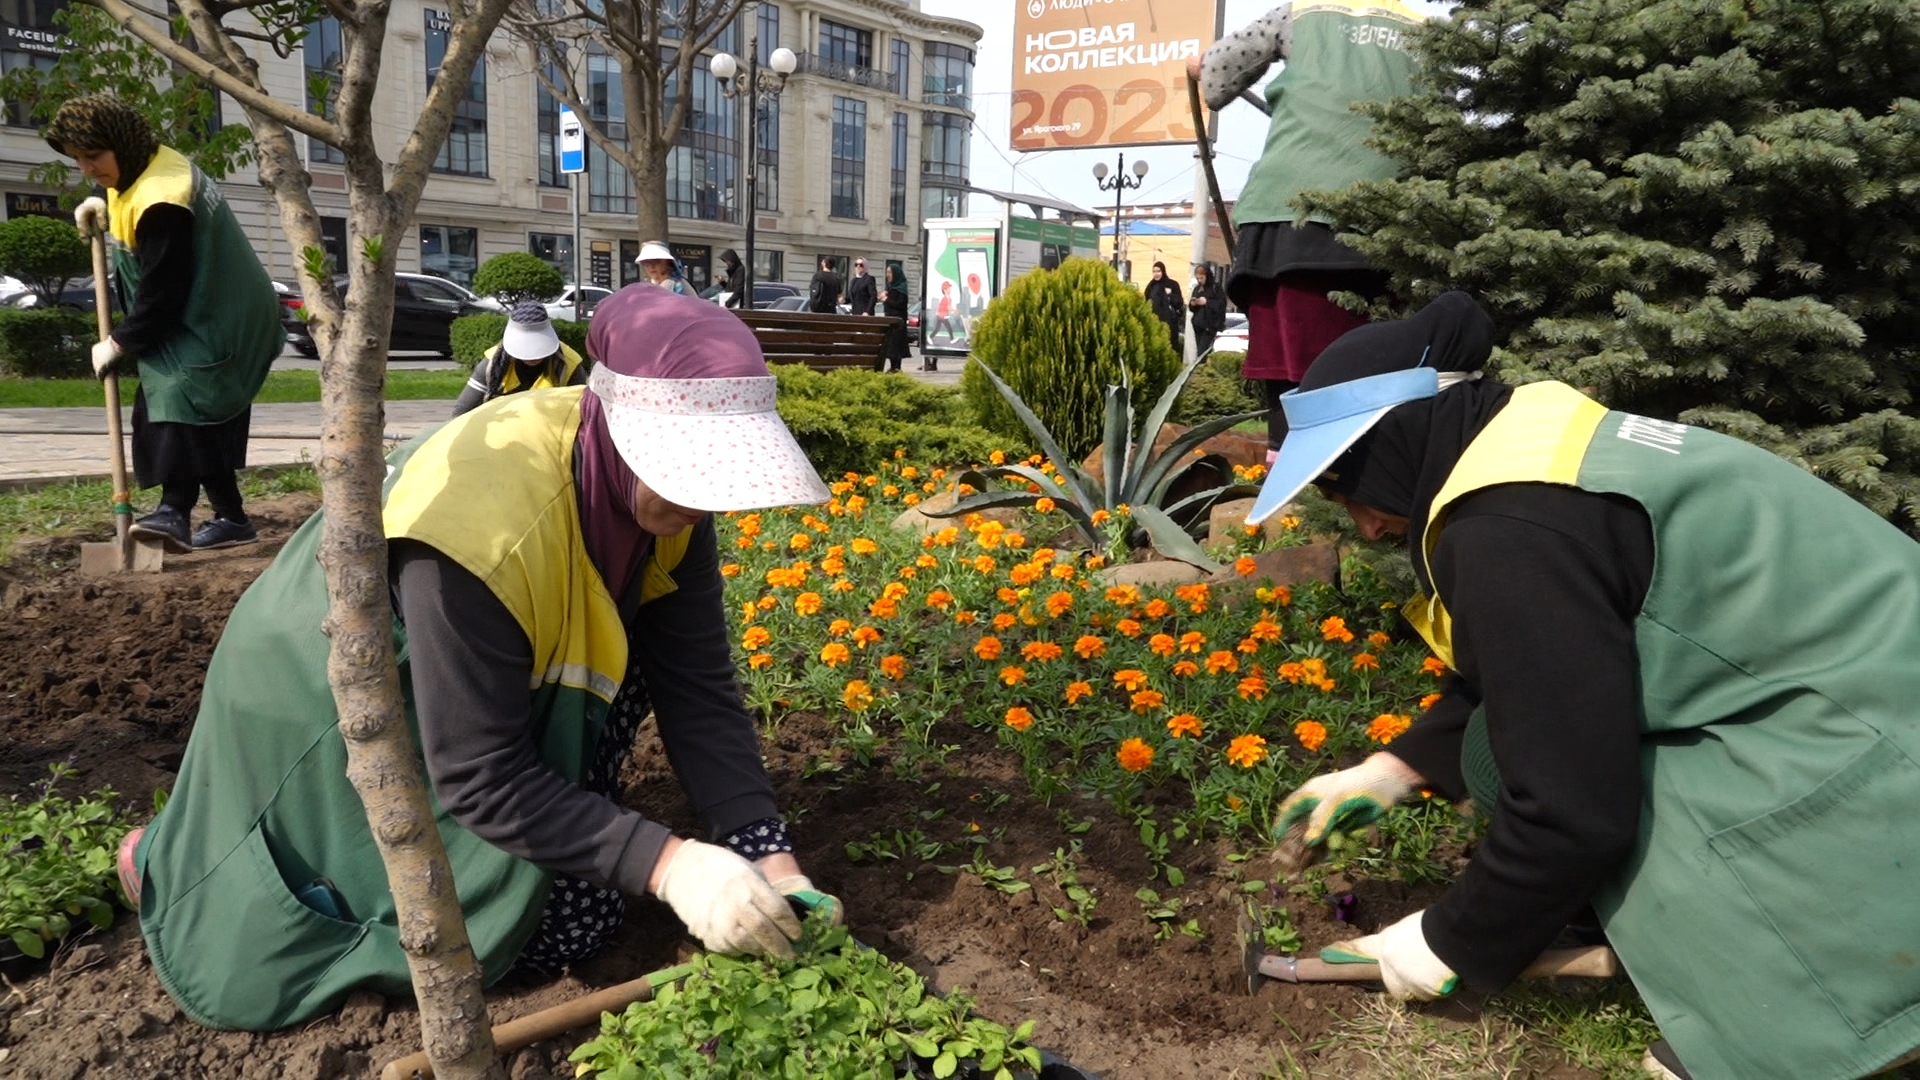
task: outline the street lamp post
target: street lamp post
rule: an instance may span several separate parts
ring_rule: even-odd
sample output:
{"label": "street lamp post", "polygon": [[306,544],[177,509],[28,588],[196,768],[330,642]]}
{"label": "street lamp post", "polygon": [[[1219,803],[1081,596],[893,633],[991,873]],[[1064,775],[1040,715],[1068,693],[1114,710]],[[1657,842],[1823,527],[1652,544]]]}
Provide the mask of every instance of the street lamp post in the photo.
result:
{"label": "street lamp post", "polygon": [[750,311],[754,306],[755,245],[757,210],[757,141],[760,102],[765,98],[776,98],[798,65],[794,51],[784,47],[776,48],[768,57],[770,72],[765,78],[760,70],[756,11],[754,32],[749,41],[747,69],[742,73],[738,60],[728,53],[718,53],[710,61],[709,70],[725,95],[745,98],[748,106],[748,127],[746,143],[745,252],[740,281],[734,290],[736,296],[742,296],[741,307]]}
{"label": "street lamp post", "polygon": [[1104,162],[1095,163],[1092,171],[1102,191],[1113,190],[1115,194],[1114,237],[1111,264],[1117,275],[1120,265],[1121,216],[1125,189],[1141,187],[1149,170],[1148,161],[1137,158],[1133,165],[1131,178],[1127,174],[1123,151],[1119,156],[1116,168],[1109,180],[1109,171]]}

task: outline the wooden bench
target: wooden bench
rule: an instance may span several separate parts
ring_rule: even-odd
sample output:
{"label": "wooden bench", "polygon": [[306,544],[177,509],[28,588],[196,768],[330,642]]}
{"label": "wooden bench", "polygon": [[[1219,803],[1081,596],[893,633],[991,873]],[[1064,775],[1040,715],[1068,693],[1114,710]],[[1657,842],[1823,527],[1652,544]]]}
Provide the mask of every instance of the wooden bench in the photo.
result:
{"label": "wooden bench", "polygon": [[733,311],[758,339],[768,363],[800,363],[820,372],[849,367],[875,369],[883,356],[888,333],[903,320],[879,316],[859,316],[755,309]]}

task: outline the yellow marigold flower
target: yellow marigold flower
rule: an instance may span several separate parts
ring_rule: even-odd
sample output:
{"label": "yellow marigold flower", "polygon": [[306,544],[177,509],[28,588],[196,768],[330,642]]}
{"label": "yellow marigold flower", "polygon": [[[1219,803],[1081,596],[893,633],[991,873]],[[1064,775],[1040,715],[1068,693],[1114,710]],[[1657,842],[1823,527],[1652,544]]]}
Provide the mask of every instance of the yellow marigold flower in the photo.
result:
{"label": "yellow marigold flower", "polygon": [[1116,757],[1121,767],[1128,772],[1140,772],[1151,766],[1156,752],[1140,738],[1134,737],[1124,741],[1117,750]]}
{"label": "yellow marigold flower", "polygon": [[1298,528],[1301,523],[1301,519],[1293,515],[1288,515],[1280,518],[1280,525],[1285,529],[1290,531]]}
{"label": "yellow marigold flower", "polygon": [[1145,714],[1164,705],[1164,696],[1159,690],[1145,689],[1132,693],[1131,698],[1131,710],[1137,713]]}
{"label": "yellow marigold flower", "polygon": [[851,541],[850,550],[857,555],[866,555],[875,553],[878,549],[877,542],[865,537],[856,537]]}
{"label": "yellow marigold flower", "polygon": [[879,664],[882,674],[889,679],[898,680],[905,674],[910,666],[904,657],[896,653],[883,658]]}
{"label": "yellow marigold flower", "polygon": [[1016,665],[1007,665],[1002,668],[999,674],[999,679],[1004,685],[1011,686],[1019,685],[1027,680],[1027,673],[1023,667]]}
{"label": "yellow marigold flower", "polygon": [[1304,720],[1295,724],[1292,730],[1296,738],[1304,749],[1310,752],[1318,751],[1325,743],[1328,732],[1322,723],[1312,720]]}
{"label": "yellow marigold flower", "polygon": [[1291,599],[1290,590],[1284,586],[1264,587],[1256,588],[1255,595],[1260,602],[1285,607],[1290,605]]}
{"label": "yellow marigold flower", "polygon": [[1219,674],[1225,672],[1236,672],[1239,668],[1239,663],[1237,658],[1231,651],[1221,650],[1210,653],[1206,662],[1208,674]]}
{"label": "yellow marigold flower", "polygon": [[742,569],[741,565],[737,563],[728,563],[721,566],[720,571],[723,577],[730,578],[736,577],[740,573]]}
{"label": "yellow marigold flower", "polygon": [[1346,643],[1354,641],[1354,634],[1347,627],[1343,618],[1339,616],[1333,616],[1321,621],[1320,630],[1324,640]]}
{"label": "yellow marigold flower", "polygon": [[818,593],[809,591],[799,594],[794,601],[795,612],[802,616],[810,616],[818,613],[823,604],[823,599]]}
{"label": "yellow marigold flower", "polygon": [[1445,694],[1434,692],[1423,696],[1419,702],[1419,708],[1423,711],[1429,710],[1443,698]]}
{"label": "yellow marigold flower", "polygon": [[1094,635],[1083,635],[1077,639],[1073,647],[1075,653],[1082,659],[1093,659],[1101,657],[1106,652],[1106,644],[1102,638]]}
{"label": "yellow marigold flower", "polygon": [[1048,662],[1059,659],[1063,654],[1063,648],[1055,643],[1048,641],[1032,641],[1022,647],[1022,658],[1027,661]]}
{"label": "yellow marigold flower", "polygon": [[812,537],[805,533],[795,533],[789,539],[788,544],[789,550],[800,551],[807,550],[812,544]]}
{"label": "yellow marigold flower", "polygon": [[1073,681],[1065,688],[1065,698],[1068,704],[1071,705],[1093,694],[1093,688],[1090,683],[1083,681]]}
{"label": "yellow marigold flower", "polygon": [[1032,726],[1034,719],[1030,711],[1026,707],[1020,706],[1009,707],[1003,719],[1006,725],[1018,731],[1024,732]]}
{"label": "yellow marigold flower", "polygon": [[1353,659],[1351,665],[1354,670],[1379,670],[1379,661],[1372,653],[1359,653]]}
{"label": "yellow marigold flower", "polygon": [[1229,762],[1240,767],[1250,769],[1268,757],[1265,738],[1255,734],[1246,734],[1234,738],[1227,749],[1226,756]]}
{"label": "yellow marigold flower", "polygon": [[1449,669],[1444,662],[1435,657],[1429,656],[1422,662],[1421,671],[1426,674],[1438,677],[1446,676]]}
{"label": "yellow marigold flower", "polygon": [[1071,610],[1073,603],[1073,598],[1070,593],[1063,591],[1056,591],[1048,596],[1045,602],[1045,608],[1049,617],[1057,618]]}
{"label": "yellow marigold flower", "polygon": [[1149,618],[1163,618],[1171,612],[1171,606],[1166,600],[1155,597],[1145,605],[1144,614]]}
{"label": "yellow marigold flower", "polygon": [[1034,508],[1038,513],[1051,513],[1056,510],[1057,505],[1051,497],[1043,496],[1035,501]]}
{"label": "yellow marigold flower", "polygon": [[1370,647],[1375,648],[1383,648],[1391,643],[1391,636],[1385,632],[1381,631],[1376,631],[1369,634],[1366,639]]}
{"label": "yellow marigold flower", "polygon": [[749,600],[744,603],[742,610],[742,620],[748,623],[752,623],[758,615],[758,606],[756,601]]}
{"label": "yellow marigold flower", "polygon": [[1130,692],[1140,690],[1146,687],[1148,678],[1145,672],[1137,669],[1122,669],[1113,673],[1112,677],[1115,684]]}
{"label": "yellow marigold flower", "polygon": [[1240,679],[1237,688],[1238,696],[1245,700],[1261,700],[1267,695],[1269,687],[1265,678],[1256,672]]}
{"label": "yellow marigold flower", "polygon": [[923,553],[915,559],[915,566],[924,569],[930,569],[938,566],[938,559],[930,554]]}
{"label": "yellow marigold flower", "polygon": [[849,711],[862,712],[874,703],[875,695],[870,685],[864,680],[853,680],[848,682],[843,690],[843,702]]}
{"label": "yellow marigold flower", "polygon": [[875,628],[868,626],[861,626],[853,631],[852,639],[856,646],[862,649],[881,640],[883,635]]}
{"label": "yellow marigold flower", "polygon": [[1160,633],[1153,635],[1148,642],[1148,649],[1156,655],[1165,656],[1170,656],[1176,651],[1176,641],[1171,635]]}
{"label": "yellow marigold flower", "polygon": [[1177,677],[1190,677],[1198,673],[1200,669],[1199,665],[1192,660],[1183,658],[1175,663],[1172,667],[1172,673]]}
{"label": "yellow marigold flower", "polygon": [[991,621],[992,627],[997,631],[1005,631],[1013,627],[1019,620],[1013,613],[1003,612],[995,615]]}
{"label": "yellow marigold flower", "polygon": [[1174,738],[1193,737],[1198,738],[1204,734],[1204,724],[1196,715],[1189,713],[1180,713],[1170,718],[1166,725],[1169,735]]}
{"label": "yellow marigold flower", "polygon": [[945,611],[955,602],[954,596],[945,589],[936,589],[929,593],[926,602],[927,606]]}
{"label": "yellow marigold flower", "polygon": [[741,641],[742,647],[748,651],[756,651],[763,648],[771,642],[772,634],[762,626],[752,626],[744,634]]}
{"label": "yellow marigold flower", "polygon": [[849,661],[851,657],[851,652],[846,645],[836,642],[832,642],[823,647],[819,655],[821,661],[831,667],[836,667]]}
{"label": "yellow marigold flower", "polygon": [[871,603],[868,608],[870,615],[876,618],[889,619],[896,617],[898,613],[898,601],[885,596]]}
{"label": "yellow marigold flower", "polygon": [[1126,618],[1118,621],[1115,626],[1117,632],[1129,638],[1136,638],[1142,631],[1142,625],[1137,620]]}
{"label": "yellow marigold flower", "polygon": [[972,560],[972,566],[978,573],[985,574],[992,573],[998,564],[992,557],[984,554],[976,557]]}
{"label": "yellow marigold flower", "polygon": [[996,449],[990,452],[989,457],[990,464],[995,465],[1001,465],[1005,463],[1006,457],[1004,451]]}
{"label": "yellow marigold flower", "polygon": [[1366,731],[1368,738],[1383,745],[1388,744],[1409,728],[1411,724],[1411,715],[1381,714],[1373,719]]}
{"label": "yellow marigold flower", "polygon": [[1002,644],[997,637],[984,636],[973,646],[973,652],[977,658],[990,661],[998,659],[1002,653]]}
{"label": "yellow marigold flower", "polygon": [[1181,635],[1180,642],[1180,651],[1187,653],[1197,654],[1205,650],[1207,639],[1203,633],[1196,631],[1190,631]]}

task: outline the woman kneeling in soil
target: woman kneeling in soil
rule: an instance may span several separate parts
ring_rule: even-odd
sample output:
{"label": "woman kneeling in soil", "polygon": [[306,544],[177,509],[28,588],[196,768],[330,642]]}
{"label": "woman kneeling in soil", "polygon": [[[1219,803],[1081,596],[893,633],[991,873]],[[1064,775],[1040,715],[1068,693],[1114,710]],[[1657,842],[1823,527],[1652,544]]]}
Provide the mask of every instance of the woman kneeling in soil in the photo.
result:
{"label": "woman kneeling in soil", "polygon": [[1390,993],[1429,1000],[1464,985],[1489,993],[1505,986],[1589,905],[1663,1031],[1645,1064],[1656,1077],[1848,1079],[1870,1074],[1920,1047],[1920,832],[1911,821],[1920,786],[1920,545],[1840,492],[1772,454],[1715,432],[1608,410],[1559,382],[1509,386],[1480,376],[1495,338],[1492,322],[1465,294],[1448,293],[1411,318],[1352,330],[1327,349],[1283,402],[1290,430],[1251,519],[1265,518],[1310,482],[1345,508],[1368,536],[1407,535],[1421,592],[1405,613],[1451,672],[1443,698],[1391,747],[1355,767],[1313,779],[1282,804],[1275,826],[1309,845],[1372,820],[1421,786],[1488,808],[1492,824],[1460,879],[1433,907],[1322,954],[1329,960],[1377,960]]}
{"label": "woman kneeling in soil", "polygon": [[[595,953],[620,927],[627,893],[659,895],[712,950],[786,954],[801,928],[786,898],[838,913],[838,901],[815,891],[796,861],[734,679],[711,512],[825,502],[829,494],[774,411],[774,383],[752,334],[722,308],[658,289],[629,287],[600,306],[589,339],[597,364],[588,385],[512,394],[470,412],[391,455],[384,510],[403,691],[418,734],[473,945],[490,983],[516,965],[548,973]],[[387,881],[358,799],[344,776],[345,754],[326,677],[325,589],[316,559],[321,521],[316,514],[237,604],[211,662],[199,715],[169,804],[122,849],[122,879],[136,900],[155,971],[185,1012],[209,1025],[266,1031],[331,1011],[355,987],[406,994],[410,985]],[[717,844],[681,838],[618,803],[620,769],[649,710],[685,793]]]}

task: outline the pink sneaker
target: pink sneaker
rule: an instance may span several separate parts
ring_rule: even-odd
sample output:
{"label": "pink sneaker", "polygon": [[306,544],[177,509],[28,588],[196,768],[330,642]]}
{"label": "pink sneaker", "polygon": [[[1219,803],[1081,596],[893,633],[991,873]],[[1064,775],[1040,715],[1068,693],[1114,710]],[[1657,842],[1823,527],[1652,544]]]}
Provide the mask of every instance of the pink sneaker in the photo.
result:
{"label": "pink sneaker", "polygon": [[144,832],[144,826],[130,832],[123,840],[118,850],[117,863],[119,879],[123,894],[132,910],[138,912],[140,907],[141,875],[135,864],[135,852],[140,839]]}

